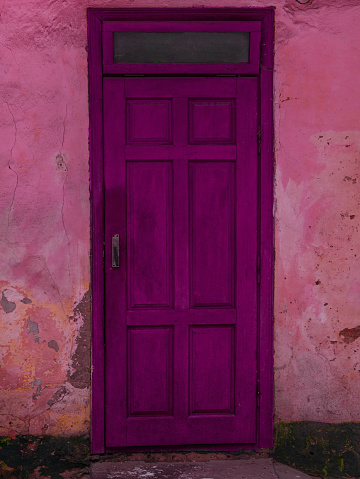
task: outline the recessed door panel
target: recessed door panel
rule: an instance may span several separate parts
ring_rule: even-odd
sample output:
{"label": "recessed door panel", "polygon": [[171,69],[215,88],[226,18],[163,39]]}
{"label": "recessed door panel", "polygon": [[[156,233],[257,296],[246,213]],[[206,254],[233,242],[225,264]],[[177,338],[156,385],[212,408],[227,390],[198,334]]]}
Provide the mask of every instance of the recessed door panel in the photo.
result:
{"label": "recessed door panel", "polygon": [[234,356],[235,346],[234,342],[235,336],[234,326],[192,326],[190,330],[190,382],[189,407],[191,415],[200,414],[234,414]]}
{"label": "recessed door panel", "polygon": [[127,142],[130,144],[171,144],[171,101],[162,99],[131,99],[127,101]]}
{"label": "recessed door panel", "polygon": [[128,273],[127,277],[129,308],[171,308],[173,300],[173,265],[172,222],[173,218],[172,197],[172,162],[164,162],[152,161],[150,162],[127,162],[127,197],[128,201],[127,212],[128,224],[127,228],[128,236]]}
{"label": "recessed door panel", "polygon": [[190,226],[189,230],[190,240],[190,273],[191,307],[234,307],[234,279],[235,259],[234,245],[235,223],[235,166],[233,162],[202,161],[202,162],[189,162]]}
{"label": "recessed door panel", "polygon": [[173,331],[171,327],[162,327],[156,328],[148,327],[136,328],[128,328],[128,417],[141,416],[172,415],[173,397]]}
{"label": "recessed door panel", "polygon": [[234,100],[219,99],[217,100],[190,100],[189,105],[189,135],[191,144],[231,144],[235,143],[235,113],[234,108],[235,104]]}

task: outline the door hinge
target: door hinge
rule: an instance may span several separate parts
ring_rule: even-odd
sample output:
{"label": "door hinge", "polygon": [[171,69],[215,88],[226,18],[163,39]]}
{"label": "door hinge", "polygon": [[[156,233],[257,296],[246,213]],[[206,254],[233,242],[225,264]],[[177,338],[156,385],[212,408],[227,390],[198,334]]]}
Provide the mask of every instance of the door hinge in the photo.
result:
{"label": "door hinge", "polygon": [[259,255],[257,255],[257,283],[260,284],[261,280],[261,256]]}
{"label": "door hinge", "polygon": [[260,408],[260,379],[258,378],[256,382],[256,404],[257,408]]}
{"label": "door hinge", "polygon": [[261,153],[261,127],[259,124],[257,131],[257,153],[260,157]]}

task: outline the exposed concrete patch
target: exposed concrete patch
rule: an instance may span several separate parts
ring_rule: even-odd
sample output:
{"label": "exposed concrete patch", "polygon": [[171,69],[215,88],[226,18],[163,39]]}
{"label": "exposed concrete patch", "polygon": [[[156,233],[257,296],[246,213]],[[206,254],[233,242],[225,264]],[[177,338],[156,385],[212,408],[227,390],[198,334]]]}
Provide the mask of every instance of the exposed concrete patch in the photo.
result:
{"label": "exposed concrete patch", "polygon": [[31,333],[35,335],[39,334],[39,330],[38,323],[34,321],[31,321],[30,316],[27,320],[27,326],[26,326],[29,333]]}
{"label": "exposed concrete patch", "polygon": [[59,390],[55,392],[51,399],[48,400],[47,403],[50,407],[54,405],[56,403],[61,401],[68,393],[68,391],[65,386],[62,386]]}
{"label": "exposed concrete patch", "polygon": [[353,328],[346,328],[340,331],[339,334],[340,338],[346,343],[351,343],[353,342],[360,337],[360,325]]}
{"label": "exposed concrete patch", "polygon": [[14,311],[16,308],[16,303],[8,300],[5,295],[5,291],[3,291],[2,294],[1,301],[0,299],[0,304],[6,313],[10,313]]}
{"label": "exposed concrete patch", "polygon": [[25,297],[20,301],[25,304],[29,304],[33,302],[28,298]]}
{"label": "exposed concrete patch", "polygon": [[83,323],[79,331],[79,335],[76,340],[77,346],[76,350],[72,358],[72,367],[74,368],[74,372],[68,374],[68,380],[73,386],[80,389],[84,389],[90,387],[90,379],[91,359],[90,354],[91,350],[90,325],[91,304],[90,301],[91,297],[90,294],[90,290],[88,290],[74,310],[73,320],[76,321],[81,318]]}
{"label": "exposed concrete patch", "polygon": [[48,347],[55,350],[57,352],[59,351],[59,347],[57,341],[55,340],[50,340],[48,343]]}
{"label": "exposed concrete patch", "polygon": [[360,423],[352,423],[330,424],[311,422],[291,422],[276,424],[275,451],[275,459],[305,472],[316,476],[337,478],[342,477],[360,477]]}
{"label": "exposed concrete patch", "polygon": [[259,458],[257,459],[245,459],[230,461],[188,462],[166,463],[128,462],[127,463],[115,462],[93,464],[91,467],[90,477],[93,479],[126,479],[130,478],[139,479],[240,479],[277,479],[278,477],[274,468],[273,461],[269,458]]}
{"label": "exposed concrete patch", "polygon": [[60,154],[56,155],[56,160],[57,166],[55,167],[59,170],[67,171],[66,163],[65,162],[63,156],[59,153]]}
{"label": "exposed concrete patch", "polygon": [[37,387],[36,391],[35,392],[32,397],[32,399],[36,401],[38,397],[40,397],[42,389],[42,382],[40,378],[35,378],[32,384],[32,385]]}

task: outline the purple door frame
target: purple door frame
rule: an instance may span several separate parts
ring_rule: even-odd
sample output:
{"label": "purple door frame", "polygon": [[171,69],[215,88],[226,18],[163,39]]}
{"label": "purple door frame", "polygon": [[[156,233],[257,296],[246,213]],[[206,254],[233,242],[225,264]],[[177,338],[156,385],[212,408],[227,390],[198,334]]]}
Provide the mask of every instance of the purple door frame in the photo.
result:
{"label": "purple door frame", "polygon": [[[93,453],[105,453],[104,368],[104,263],[103,255],[104,223],[103,118],[102,107],[103,77],[102,44],[103,25],[107,22],[121,21],[208,20],[255,21],[261,22],[261,43],[259,76],[260,120],[258,139],[259,151],[258,169],[259,173],[258,188],[259,201],[258,222],[259,279],[258,292],[258,406],[256,447],[271,447],[273,443],[273,271],[274,257],[273,224],[273,178],[274,174],[273,139],[273,60],[274,34],[274,8],[253,8],[235,9],[231,8],[171,9],[113,9],[89,8],[88,13],[89,94],[90,134],[90,160],[91,230],[92,326],[92,381],[91,434],[91,449]],[[240,449],[241,445],[214,447],[222,450]]]}

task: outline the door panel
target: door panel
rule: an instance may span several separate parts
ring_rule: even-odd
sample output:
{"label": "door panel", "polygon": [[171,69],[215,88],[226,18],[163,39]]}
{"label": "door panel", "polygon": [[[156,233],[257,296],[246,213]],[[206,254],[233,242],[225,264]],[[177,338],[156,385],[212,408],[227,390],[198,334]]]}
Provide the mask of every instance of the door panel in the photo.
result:
{"label": "door panel", "polygon": [[143,99],[139,100],[133,99],[127,101],[127,120],[126,124],[127,132],[127,144],[171,144],[171,100],[167,99]]}
{"label": "door panel", "polygon": [[[257,242],[257,78],[104,78],[105,233],[106,327],[106,446],[113,447],[201,444],[256,443],[257,280],[256,276]],[[117,233],[120,238],[120,268],[111,267],[111,237]]]}
{"label": "door panel", "polygon": [[235,219],[234,162],[189,162],[189,200],[190,220],[189,224],[190,246],[190,289],[191,307],[205,307],[209,308],[224,307],[234,307],[234,239]]}
{"label": "door panel", "polygon": [[172,199],[173,184],[172,177],[172,163],[167,161],[135,162],[129,161],[127,165],[128,224],[127,228],[128,274],[128,308],[170,308],[173,304],[173,261],[172,218],[173,214]]}
{"label": "door panel", "polygon": [[173,412],[173,328],[169,327],[137,327],[128,329],[128,417],[141,416],[148,416],[165,415],[172,416]]}
{"label": "door panel", "polygon": [[235,144],[235,128],[234,105],[234,100],[189,100],[189,139],[190,144]]}
{"label": "door panel", "polygon": [[234,414],[234,336],[234,325],[226,326],[190,326],[190,372],[189,411],[190,415],[201,414],[211,415],[227,413]]}

